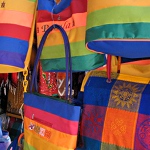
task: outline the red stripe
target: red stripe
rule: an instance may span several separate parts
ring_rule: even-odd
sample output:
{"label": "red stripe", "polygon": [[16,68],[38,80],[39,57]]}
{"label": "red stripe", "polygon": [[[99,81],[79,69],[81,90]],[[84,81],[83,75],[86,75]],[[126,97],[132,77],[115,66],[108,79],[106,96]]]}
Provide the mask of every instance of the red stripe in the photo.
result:
{"label": "red stripe", "polygon": [[57,14],[53,14],[53,20],[52,17],[52,13],[45,10],[38,10],[37,17],[37,22],[54,21],[52,20],[57,21],[58,21],[58,18],[60,15],[61,21],[64,21],[72,16],[72,14],[78,13],[82,13],[87,12],[87,0],[82,0],[82,3],[77,0],[73,0],[71,3],[71,5],[61,12]]}
{"label": "red stripe", "polygon": [[40,110],[39,109],[28,106],[25,105],[24,108],[25,116],[30,119],[32,119],[33,114],[34,114],[34,118],[33,120],[38,122],[49,127],[59,131],[62,132],[73,135],[77,135],[78,127],[78,122],[76,121],[72,121],[65,119],[53,114]]}
{"label": "red stripe", "polygon": [[30,36],[31,28],[26,27],[13,24],[7,24],[1,23],[0,26],[0,36],[3,36],[15,38],[28,41]]}

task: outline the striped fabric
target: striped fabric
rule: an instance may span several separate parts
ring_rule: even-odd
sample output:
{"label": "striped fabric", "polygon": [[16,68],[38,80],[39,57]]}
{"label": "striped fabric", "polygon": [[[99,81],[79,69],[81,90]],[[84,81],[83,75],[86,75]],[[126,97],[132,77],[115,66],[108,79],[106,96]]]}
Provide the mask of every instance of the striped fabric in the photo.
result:
{"label": "striped fabric", "polygon": [[79,120],[80,116],[80,107],[71,105],[65,102],[59,101],[56,99],[51,97],[33,94],[29,93],[25,93],[24,102],[25,106],[24,107],[24,133],[25,137],[24,142],[24,150],[56,150],[73,150],[76,148],[78,129]]}
{"label": "striped fabric", "polygon": [[150,93],[149,95],[150,87],[150,83],[149,85],[150,78],[146,78],[134,76],[119,74],[112,73],[112,82],[107,84],[106,79],[106,72],[96,71],[98,72],[93,72],[89,78],[85,86],[84,95],[84,102],[83,113],[81,123],[81,134],[83,141],[83,147],[80,149],[87,150],[146,150],[150,149],[149,140],[150,108],[149,110],[150,98]]}
{"label": "striped fabric", "polygon": [[0,44],[0,72],[17,72],[22,71],[27,68],[30,58],[33,39],[34,22],[36,5],[36,0],[27,0],[19,1],[21,0],[16,0],[15,3],[10,0],[4,0],[6,1],[1,1],[0,8]]}
{"label": "striped fabric", "polygon": [[149,51],[150,43],[150,19],[149,15],[150,11],[150,1],[146,0],[135,0],[137,1],[131,0],[115,0],[111,1],[105,0],[98,1],[100,0],[88,0],[87,15],[86,41],[86,45],[89,50],[95,51],[99,53],[105,53],[123,57],[134,58],[149,57],[150,55],[150,49]]}
{"label": "striped fabric", "polygon": [[[53,0],[39,0],[38,3],[37,24],[37,38],[38,46],[44,33],[47,29],[49,27],[53,24],[58,24],[62,26],[65,30],[67,33],[69,39],[71,50],[72,61],[73,71],[82,71],[89,70],[97,68],[105,63],[104,55],[99,55],[95,53],[88,51],[85,46],[85,37],[87,9],[87,0],[63,0],[59,2],[61,3],[55,4],[57,3]],[[46,71],[65,70],[65,57],[63,40],[61,34],[61,33],[56,30],[54,30],[47,38],[44,47],[42,51],[41,60],[43,70]]]}

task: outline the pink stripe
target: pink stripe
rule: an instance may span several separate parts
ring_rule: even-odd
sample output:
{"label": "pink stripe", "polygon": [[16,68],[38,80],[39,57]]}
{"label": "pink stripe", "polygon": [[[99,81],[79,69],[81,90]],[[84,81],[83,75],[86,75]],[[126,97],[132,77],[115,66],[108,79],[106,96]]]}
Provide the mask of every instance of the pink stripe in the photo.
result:
{"label": "pink stripe", "polygon": [[77,135],[78,127],[78,122],[76,121],[70,121],[66,119],[65,119],[53,114],[40,110],[39,109],[28,106],[25,105],[24,108],[25,116],[29,118],[29,119],[33,119],[31,118],[34,117],[33,120],[50,127],[51,128],[55,129],[62,132],[73,135]]}

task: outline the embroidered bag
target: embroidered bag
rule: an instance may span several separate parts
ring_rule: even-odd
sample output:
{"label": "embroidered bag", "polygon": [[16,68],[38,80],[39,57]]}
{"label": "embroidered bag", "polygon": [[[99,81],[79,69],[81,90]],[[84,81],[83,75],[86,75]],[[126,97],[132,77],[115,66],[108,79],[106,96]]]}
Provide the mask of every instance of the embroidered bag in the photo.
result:
{"label": "embroidered bag", "polygon": [[94,71],[88,79],[84,89],[83,111],[82,115],[81,124],[82,148],[85,149],[103,150],[108,149],[126,149],[135,150],[140,149],[145,150],[149,149],[149,138],[148,134],[150,113],[149,105],[150,93],[149,95],[150,87],[149,82],[150,78],[146,78],[128,75],[113,73],[111,74],[111,78],[112,78],[110,83],[106,82],[107,80],[107,73],[102,71]]}
{"label": "embroidered bag", "polygon": [[[99,67],[104,65],[105,63],[105,56],[88,51],[85,46],[85,32],[86,28],[87,6],[87,0],[63,0],[59,1],[51,0],[39,0],[38,3],[37,19],[36,23],[37,29],[36,31],[37,35],[37,42],[38,46],[44,33],[49,27],[50,26],[54,24],[54,23],[62,26],[66,32],[68,36],[70,44],[71,53],[72,61],[72,70],[75,71],[81,71],[92,70]],[[60,32],[56,31],[58,30],[53,30],[49,36],[47,38],[44,46],[42,52],[40,60],[42,65],[43,71],[65,71],[65,54],[63,50],[63,40]]]}
{"label": "embroidered bag", "polygon": [[38,89],[39,93],[51,96],[56,95],[58,95],[58,91],[57,80],[57,73],[55,72],[44,72],[40,63],[39,64],[39,80]]}
{"label": "embroidered bag", "polygon": [[[68,103],[68,100],[59,99],[54,97],[47,96],[43,94],[35,93],[31,92],[29,93],[24,93],[24,150],[32,150],[30,149],[43,150],[49,149],[58,150],[73,150],[76,148],[78,129],[79,120],[80,116],[80,108],[79,106],[75,106]],[[45,33],[41,41],[40,45],[38,49],[36,60],[34,66],[30,91],[32,90],[33,83],[35,83],[36,77],[36,69],[41,52],[44,44],[43,39],[45,39],[51,30],[52,31],[55,27],[55,30],[59,29],[63,37],[64,41],[66,56],[66,86],[67,84],[68,80],[72,80],[72,76],[70,74],[70,78],[69,78],[68,73],[72,74],[71,73],[71,62],[70,55],[69,42],[66,34],[62,27],[58,25],[54,25],[49,28]],[[66,98],[69,98],[68,95],[68,87],[67,85],[66,87]],[[69,96],[72,94],[70,92]]]}
{"label": "embroidered bag", "polygon": [[0,66],[0,73],[8,73],[26,71],[29,64],[31,53],[33,41],[33,37],[35,24],[35,20],[36,4],[37,4],[36,0],[16,0],[15,2],[11,0],[3,0],[5,1],[1,1],[0,8],[0,37]]}
{"label": "embroidered bag", "polygon": [[114,0],[110,2],[109,0],[88,0],[87,11],[87,19],[86,34],[86,38],[85,42],[88,49],[99,53],[104,53],[118,56],[130,58],[134,58],[149,57],[150,55],[150,49],[149,51],[150,43],[150,19],[149,15],[150,11],[150,1],[146,0],[131,0],[133,1],[125,0]]}

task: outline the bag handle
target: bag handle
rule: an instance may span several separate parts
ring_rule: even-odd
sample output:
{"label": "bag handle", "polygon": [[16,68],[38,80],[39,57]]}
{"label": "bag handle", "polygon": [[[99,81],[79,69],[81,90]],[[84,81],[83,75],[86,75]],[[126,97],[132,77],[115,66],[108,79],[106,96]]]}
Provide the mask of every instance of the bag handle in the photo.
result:
{"label": "bag handle", "polygon": [[107,74],[107,82],[110,83],[111,81],[111,57],[112,57],[109,53],[107,56],[107,62],[106,66]]}
{"label": "bag handle", "polygon": [[[108,54],[107,57],[107,62],[106,66],[107,72],[107,82],[110,83],[111,81],[111,63],[112,55]],[[118,60],[117,69],[117,73],[120,73],[121,63],[121,58],[119,55]]]}
{"label": "bag handle", "polygon": [[[41,54],[44,44],[48,35],[52,30],[57,28],[61,33],[64,41],[65,52],[66,62],[66,99],[71,98],[72,94],[72,67],[71,56],[69,40],[67,35],[65,31],[60,25],[54,24],[48,28],[44,34],[39,45],[36,56],[33,69],[32,77],[30,87],[30,92],[32,91],[33,85],[34,85],[36,92],[38,88],[37,87],[37,68],[38,64]],[[71,97],[68,97],[68,82],[70,78],[70,91],[69,96]],[[70,76],[68,75],[70,72]]]}

